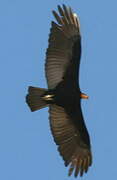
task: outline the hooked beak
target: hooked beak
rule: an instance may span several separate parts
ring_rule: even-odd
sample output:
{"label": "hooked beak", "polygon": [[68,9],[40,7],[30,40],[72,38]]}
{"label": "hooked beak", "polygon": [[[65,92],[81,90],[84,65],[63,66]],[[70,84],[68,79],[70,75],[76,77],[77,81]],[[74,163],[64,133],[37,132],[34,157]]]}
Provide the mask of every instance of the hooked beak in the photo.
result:
{"label": "hooked beak", "polygon": [[83,99],[88,99],[90,97],[86,95],[87,94],[81,93],[81,96],[79,96]]}

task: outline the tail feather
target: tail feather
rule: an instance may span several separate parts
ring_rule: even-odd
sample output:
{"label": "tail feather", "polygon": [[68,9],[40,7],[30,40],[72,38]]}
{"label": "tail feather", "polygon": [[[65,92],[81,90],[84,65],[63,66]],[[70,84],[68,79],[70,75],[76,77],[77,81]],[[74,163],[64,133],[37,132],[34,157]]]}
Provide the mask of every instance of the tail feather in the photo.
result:
{"label": "tail feather", "polygon": [[30,86],[28,90],[28,93],[26,97],[26,102],[28,105],[31,111],[35,111],[43,108],[48,106],[49,105],[45,102],[47,101],[44,101],[41,97],[47,90],[43,88],[32,87]]}

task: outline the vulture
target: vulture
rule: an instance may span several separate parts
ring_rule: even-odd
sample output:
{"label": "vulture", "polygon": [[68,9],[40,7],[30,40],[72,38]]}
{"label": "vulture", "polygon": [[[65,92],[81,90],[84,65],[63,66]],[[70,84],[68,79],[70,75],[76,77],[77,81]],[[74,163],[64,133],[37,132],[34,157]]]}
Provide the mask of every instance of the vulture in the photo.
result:
{"label": "vulture", "polygon": [[55,142],[57,146],[58,150],[64,161],[65,166],[69,166],[69,170],[68,175],[70,176],[74,171],[74,176],[77,177],[78,175],[83,176],[83,174],[87,172],[92,163],[92,158],[90,138],[85,123],[81,107],[81,99],[88,99],[88,96],[84,93],[81,92],[79,84],[79,70],[81,54],[81,38],[79,18],[77,16],[72,10],[71,8],[64,5],[60,6],[58,4],[58,12],[52,11],[53,14],[57,22],[52,21],[51,26],[48,43],[48,47],[46,52],[45,73],[48,89],[42,88],[29,86],[28,93],[26,97],[26,101],[31,111],[35,111],[45,107],[49,107],[49,118],[50,128]]}

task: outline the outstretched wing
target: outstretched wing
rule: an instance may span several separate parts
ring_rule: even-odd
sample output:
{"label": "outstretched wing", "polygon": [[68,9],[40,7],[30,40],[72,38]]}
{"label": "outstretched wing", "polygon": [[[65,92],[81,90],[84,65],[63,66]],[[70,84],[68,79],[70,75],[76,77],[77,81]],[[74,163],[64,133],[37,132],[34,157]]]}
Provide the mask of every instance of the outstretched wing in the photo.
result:
{"label": "outstretched wing", "polygon": [[84,132],[83,128],[84,129],[83,125],[79,122],[79,128],[78,127],[75,123],[74,125],[74,119],[69,116],[62,107],[55,105],[50,105],[49,114],[50,112],[50,124],[52,133],[55,141],[58,146],[58,151],[59,151],[61,156],[62,156],[66,166],[70,165],[69,173],[69,177],[72,173],[74,169],[75,171],[75,176],[76,178],[79,172],[81,177],[85,171],[86,172],[88,171],[88,167],[91,166],[92,161],[92,157],[90,147],[90,142],[87,141],[87,138],[89,138],[86,130]]}
{"label": "outstretched wing", "polygon": [[50,89],[55,88],[58,83],[62,81],[68,68],[70,67],[71,71],[72,71],[70,76],[73,76],[73,79],[77,81],[78,79],[81,50],[81,46],[80,27],[78,17],[72,12],[71,8],[67,8],[64,4],[63,9],[59,6],[58,5],[58,9],[60,16],[54,11],[53,10],[53,14],[56,19],[58,23],[52,22],[52,26],[50,32],[49,41],[49,45],[46,54],[46,58],[45,69],[48,87]]}

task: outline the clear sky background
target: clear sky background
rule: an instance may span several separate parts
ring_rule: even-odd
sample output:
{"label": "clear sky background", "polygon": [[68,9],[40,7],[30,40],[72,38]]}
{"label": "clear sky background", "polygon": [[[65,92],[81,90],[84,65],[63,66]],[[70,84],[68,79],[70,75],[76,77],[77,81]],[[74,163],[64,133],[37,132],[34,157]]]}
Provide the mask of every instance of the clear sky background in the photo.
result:
{"label": "clear sky background", "polygon": [[75,179],[72,175],[71,179],[67,177],[68,169],[64,167],[64,164],[61,157],[60,157],[50,131],[48,116],[48,108],[32,113],[30,111],[25,101],[25,96],[29,85],[43,87],[47,87],[44,71],[45,56],[45,52],[48,45],[48,37],[50,26],[50,22],[54,19],[51,12],[52,9],[56,9],[56,6],[63,3],[72,7],[75,12],[79,15],[80,19],[82,38],[82,58],[80,72],[80,83],[82,91],[89,95],[89,100],[82,103],[84,116],[91,138],[93,157],[93,164],[88,173],[83,176],[82,180],[108,180],[117,178],[117,93],[117,0],[87,0],[41,0],[1,0],[0,3],[0,180],[60,180]]}

